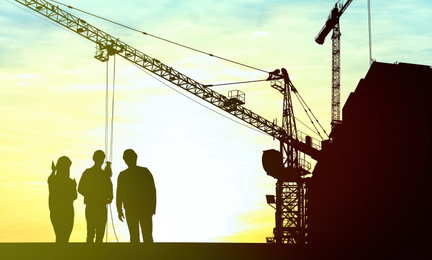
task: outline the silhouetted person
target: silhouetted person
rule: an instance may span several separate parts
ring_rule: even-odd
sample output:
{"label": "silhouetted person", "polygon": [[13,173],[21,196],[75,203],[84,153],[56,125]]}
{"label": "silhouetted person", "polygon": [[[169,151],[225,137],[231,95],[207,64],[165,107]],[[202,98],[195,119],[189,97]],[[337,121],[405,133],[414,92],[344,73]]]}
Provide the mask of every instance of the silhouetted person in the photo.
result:
{"label": "silhouetted person", "polygon": [[72,163],[68,157],[63,156],[58,159],[56,166],[52,162],[52,174],[48,177],[50,217],[56,236],[56,243],[68,243],[73,227],[74,219],[74,211],[73,202],[77,197],[76,185],[77,186],[76,181],[70,178],[70,167]]}
{"label": "silhouetted person", "polygon": [[125,208],[126,219],[130,235],[130,243],[139,243],[139,228],[140,226],[144,243],[153,243],[152,230],[152,217],[155,213],[156,207],[156,191],[153,177],[150,171],[146,167],[137,166],[137,155],[132,149],[124,150],[123,158],[128,167],[128,168],[120,173],[118,177],[116,199],[118,215],[119,218],[122,222],[124,217],[122,208]]}
{"label": "silhouetted person", "polygon": [[102,167],[105,157],[104,151],[98,150],[93,155],[94,166],[85,170],[83,173],[78,186],[78,192],[84,196],[84,202],[86,205],[85,213],[87,224],[87,243],[93,243],[96,234],[96,243],[102,243],[104,235],[107,219],[107,204],[111,204],[113,197],[113,186],[110,178],[112,174],[109,161],[103,171]]}

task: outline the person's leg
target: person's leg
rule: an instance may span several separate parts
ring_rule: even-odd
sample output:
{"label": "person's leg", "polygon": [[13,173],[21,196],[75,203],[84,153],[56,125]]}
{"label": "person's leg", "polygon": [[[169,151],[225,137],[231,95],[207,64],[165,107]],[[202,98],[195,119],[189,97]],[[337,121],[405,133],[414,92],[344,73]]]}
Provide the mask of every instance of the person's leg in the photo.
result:
{"label": "person's leg", "polygon": [[67,217],[65,228],[65,241],[66,243],[69,242],[70,236],[72,232],[74,223],[74,211],[73,206],[72,206]]}
{"label": "person's leg", "polygon": [[141,230],[144,243],[153,243],[152,230],[152,215],[144,215],[140,218]]}
{"label": "person's leg", "polygon": [[60,226],[61,222],[59,220],[59,215],[56,211],[52,210],[51,210],[50,214],[50,218],[52,223],[55,234],[56,239],[56,243],[60,242],[61,238],[60,240],[61,235]]}
{"label": "person's leg", "polygon": [[139,237],[139,222],[137,214],[133,211],[129,209],[127,209],[125,210],[126,220],[130,235],[130,242],[133,243],[138,243],[140,242]]}
{"label": "person's leg", "polygon": [[94,205],[86,205],[85,211],[85,215],[87,224],[87,237],[86,242],[88,243],[92,243],[94,242],[95,232],[96,226],[95,228],[94,218],[95,220],[94,213],[95,215],[94,209]]}
{"label": "person's leg", "polygon": [[74,218],[74,214],[73,207],[69,208],[63,208],[62,211],[59,210],[55,212],[55,213],[51,215],[51,219],[55,230],[56,236],[56,243],[68,243],[73,227]]}
{"label": "person's leg", "polygon": [[96,243],[102,243],[105,231],[107,219],[107,209],[106,205],[98,205],[97,208],[97,219],[95,219],[96,225]]}

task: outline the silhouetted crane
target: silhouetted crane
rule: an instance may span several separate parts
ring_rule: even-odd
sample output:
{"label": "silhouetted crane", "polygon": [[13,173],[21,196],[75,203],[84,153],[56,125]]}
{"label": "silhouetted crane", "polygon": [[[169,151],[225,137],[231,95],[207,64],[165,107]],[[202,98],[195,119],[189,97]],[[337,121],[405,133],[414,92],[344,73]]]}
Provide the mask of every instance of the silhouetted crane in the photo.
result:
{"label": "silhouetted crane", "polygon": [[[320,154],[320,145],[316,145],[309,136],[302,139],[297,132],[291,98],[291,92],[298,94],[290,79],[286,70],[276,70],[270,74],[268,80],[272,83],[272,87],[282,93],[284,97],[282,121],[282,128],[244,107],[244,93],[237,90],[229,92],[227,97],[217,92],[170,67],[97,28],[77,17],[44,0],[14,0],[87,39],[96,43],[96,50],[95,58],[103,62],[108,61],[110,56],[117,54],[134,64],[164,79],[215,106],[275,138],[280,141],[280,150],[269,154],[270,160],[265,160],[263,155],[263,165],[268,174],[278,180],[276,186],[276,197],[272,196],[276,206],[276,221],[275,236],[269,242],[298,244],[306,242],[306,219],[305,180],[303,176],[310,174],[310,167],[306,161],[300,158],[300,152],[308,155],[317,161]],[[272,164],[269,170],[265,161]]]}
{"label": "silhouetted crane", "polygon": [[339,0],[331,11],[327,20],[325,24],[314,40],[319,44],[323,44],[326,37],[332,29],[333,30],[332,41],[332,89],[331,122],[332,127],[340,123],[341,122],[340,115],[340,37],[341,35],[340,30],[339,19],[344,12],[353,0],[349,0],[344,4]]}

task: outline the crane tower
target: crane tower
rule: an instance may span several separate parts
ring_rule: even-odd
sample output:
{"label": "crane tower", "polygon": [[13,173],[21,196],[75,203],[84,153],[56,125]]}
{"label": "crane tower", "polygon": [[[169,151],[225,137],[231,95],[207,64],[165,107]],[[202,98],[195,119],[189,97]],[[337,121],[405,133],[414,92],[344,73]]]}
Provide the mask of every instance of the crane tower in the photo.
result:
{"label": "crane tower", "polygon": [[[299,147],[293,142],[280,142],[280,151],[272,150],[264,151],[263,158],[263,166],[267,174],[277,179],[275,196],[267,195],[267,202],[276,209],[275,220],[274,237],[267,237],[267,243],[288,244],[303,244],[307,243],[306,206],[306,180],[305,176],[310,173],[310,164],[300,157],[300,152]],[[282,69],[271,72],[268,79],[271,83],[271,86],[280,92],[283,96],[282,128],[295,140],[299,140],[292,102],[291,93],[297,91],[292,83],[286,70]]]}
{"label": "crane tower", "polygon": [[340,37],[341,35],[340,30],[339,19],[344,12],[353,0],[349,0],[344,4],[339,0],[331,11],[327,20],[325,24],[321,30],[316,37],[315,40],[318,44],[322,45],[326,37],[332,29],[333,31],[332,38],[332,84],[331,107],[331,123],[332,127],[336,125],[341,123],[340,112]]}

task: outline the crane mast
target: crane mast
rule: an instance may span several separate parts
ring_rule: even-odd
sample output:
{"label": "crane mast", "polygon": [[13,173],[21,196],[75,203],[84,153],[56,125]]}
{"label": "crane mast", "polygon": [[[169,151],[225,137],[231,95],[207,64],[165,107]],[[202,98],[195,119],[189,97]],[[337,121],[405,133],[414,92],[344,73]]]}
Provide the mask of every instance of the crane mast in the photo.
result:
{"label": "crane mast", "polygon": [[230,92],[227,97],[213,90],[155,59],[147,55],[127,44],[89,24],[85,21],[44,0],[14,0],[25,6],[93,42],[97,44],[95,58],[103,62],[108,61],[110,56],[118,55],[198,97],[262,131],[280,141],[280,147],[282,170],[275,175],[270,175],[278,180],[276,186],[276,214],[275,243],[305,243],[305,222],[306,218],[305,211],[305,181],[299,177],[310,173],[298,157],[300,152],[308,155],[317,161],[320,154],[320,148],[312,145],[310,141],[301,140],[297,135],[297,131],[291,99],[291,91],[296,91],[285,69],[269,75],[268,81],[272,82],[272,86],[284,95],[282,128],[243,106],[244,100],[238,92]]}
{"label": "crane mast", "polygon": [[341,37],[339,19],[343,13],[351,3],[354,0],[349,0],[344,4],[339,0],[334,7],[330,13],[328,18],[325,24],[316,37],[315,40],[318,44],[323,44],[326,37],[332,29],[333,31],[332,38],[332,83],[331,106],[331,124],[333,128],[336,125],[341,123],[340,112],[340,35]]}
{"label": "crane mast", "polygon": [[[310,169],[309,165],[300,159],[300,152],[294,144],[290,142],[284,143],[280,141],[280,152],[276,152],[276,157],[280,157],[281,161],[280,167],[274,171],[266,169],[265,154],[263,156],[263,164],[268,174],[277,179],[276,188],[276,194],[273,201],[268,201],[270,205],[275,204],[275,220],[276,226],[274,230],[274,237],[267,237],[267,243],[288,244],[305,244],[307,240],[306,211],[306,178],[302,177],[308,174]],[[296,90],[289,78],[287,71],[283,68],[281,71],[277,70],[270,75],[271,86],[279,91],[283,96],[282,128],[294,139],[298,139],[297,130],[291,96],[291,93],[296,91]],[[271,167],[278,164],[276,160]]]}

